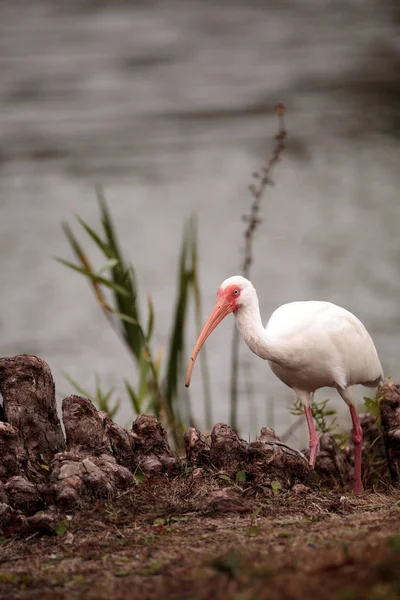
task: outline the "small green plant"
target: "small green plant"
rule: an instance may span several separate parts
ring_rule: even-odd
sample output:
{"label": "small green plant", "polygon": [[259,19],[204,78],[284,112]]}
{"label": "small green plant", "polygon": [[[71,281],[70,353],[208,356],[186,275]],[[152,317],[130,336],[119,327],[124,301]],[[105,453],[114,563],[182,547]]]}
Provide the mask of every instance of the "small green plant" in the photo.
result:
{"label": "small green plant", "polygon": [[235,479],[237,483],[245,483],[247,479],[246,471],[242,470],[241,470],[237,472],[235,476]]}
{"label": "small green plant", "polygon": [[138,470],[134,473],[135,481],[139,484],[147,483],[148,482],[148,478],[142,471]]}
{"label": "small green plant", "polygon": [[294,534],[289,531],[285,530],[284,531],[280,531],[277,536],[279,538],[289,538]]}
{"label": "small green plant", "polygon": [[112,419],[115,416],[119,409],[120,405],[120,399],[116,399],[112,405],[111,402],[112,396],[114,392],[114,387],[110,388],[106,393],[102,390],[98,374],[95,374],[95,381],[96,385],[95,390],[95,394],[93,395],[82,387],[70,376],[67,373],[63,372],[64,376],[78,392],[98,406],[101,411],[107,412]]}
{"label": "small green plant", "polygon": [[[381,430],[380,404],[383,399],[385,398],[386,394],[382,391],[380,395],[376,394],[375,398],[371,398],[366,396],[363,397],[364,405],[366,412],[370,414],[376,418],[376,423],[379,430]],[[391,380],[391,377],[386,377],[385,382]]]}
{"label": "small green plant", "polygon": [[154,575],[158,573],[163,567],[164,566],[161,560],[153,560],[146,566],[141,568],[136,571],[138,574],[145,575]]}
{"label": "small green plant", "polygon": [[64,534],[68,529],[68,522],[67,520],[63,520],[59,522],[58,522],[55,527],[55,532],[57,536],[60,536]]}
{"label": "small green plant", "polygon": [[[319,434],[329,433],[333,431],[337,428],[336,419],[331,417],[336,416],[336,410],[328,407],[328,399],[320,401],[314,401],[313,393],[311,407],[316,429]],[[289,409],[291,414],[295,416],[304,416],[304,407],[300,399],[296,398]]]}
{"label": "small green plant", "polygon": [[[380,403],[383,397],[377,394],[376,398],[364,397],[364,405],[366,412],[375,417],[376,431],[373,425],[369,433],[367,431],[367,438],[364,442],[363,454],[364,470],[364,480],[371,485],[378,485],[387,482],[389,478],[388,466],[386,454],[384,449],[383,436],[380,414]],[[371,432],[376,432],[372,437]]]}
{"label": "small green plant", "polygon": [[156,518],[153,522],[153,526],[167,526],[173,523],[187,522],[190,518],[187,516],[180,517],[174,516],[168,516],[170,517],[162,518]]}
{"label": "small green plant", "polygon": [[392,536],[390,536],[387,540],[387,546],[392,550],[398,553],[400,553],[400,534],[396,534]]}
{"label": "small green plant", "polygon": [[252,521],[255,520],[262,511],[264,507],[265,506],[261,504],[251,513],[250,517]]}
{"label": "small green plant", "polygon": [[[100,213],[101,234],[97,232],[77,215],[77,220],[92,242],[104,257],[105,262],[99,270],[94,269],[88,255],[69,226],[65,224],[64,231],[77,260],[77,264],[58,257],[60,263],[85,276],[90,283],[94,296],[112,327],[123,341],[137,368],[137,382],[134,386],[129,380],[124,381],[126,392],[135,414],[150,412],[163,422],[172,434],[176,447],[181,447],[183,435],[183,423],[194,424],[187,392],[183,403],[178,383],[181,379],[184,360],[185,336],[189,302],[193,298],[197,325],[202,323],[201,304],[197,265],[198,261],[196,228],[194,220],[190,220],[184,230],[179,259],[177,297],[170,336],[166,350],[153,352],[152,344],[155,321],[155,312],[151,297],[147,295],[147,319],[143,318],[139,304],[139,289],[134,268],[125,262],[107,204],[101,191],[97,190]],[[113,417],[120,407],[120,400],[112,401],[113,389],[103,392],[97,377],[95,394],[90,394],[70,377],[66,376],[73,386]],[[201,355],[206,422],[206,427],[211,429],[212,423],[210,390],[205,353]]]}
{"label": "small green plant", "polygon": [[265,506],[261,504],[250,514],[250,523],[251,521],[250,530],[250,536],[256,536],[259,530],[259,526],[257,524],[257,518]]}
{"label": "small green plant", "polygon": [[235,579],[239,574],[241,569],[240,568],[242,561],[242,555],[238,551],[232,550],[222,555],[218,556],[211,560],[209,564],[215,571],[219,573],[224,574],[230,579]]}
{"label": "small green plant", "polygon": [[[336,409],[333,409],[328,406],[329,400],[315,401],[314,398],[314,394],[311,394],[312,400],[311,408],[316,430],[319,435],[330,433],[342,451],[348,439],[348,435],[337,431],[337,425],[335,417],[337,413]],[[303,417],[304,415],[304,407],[300,399],[296,398],[289,409],[292,415]]]}
{"label": "small green plant", "polygon": [[218,474],[218,476],[220,479],[229,483],[233,483],[232,479],[227,475],[225,474]]}
{"label": "small green plant", "polygon": [[374,416],[378,419],[379,417],[379,399],[377,398],[373,399],[365,396],[364,398],[363,396],[364,404],[365,408],[367,412]]}
{"label": "small green plant", "polygon": [[271,485],[272,491],[274,495],[278,495],[281,491],[282,490],[282,486],[280,482],[276,480],[275,480],[271,482]]}

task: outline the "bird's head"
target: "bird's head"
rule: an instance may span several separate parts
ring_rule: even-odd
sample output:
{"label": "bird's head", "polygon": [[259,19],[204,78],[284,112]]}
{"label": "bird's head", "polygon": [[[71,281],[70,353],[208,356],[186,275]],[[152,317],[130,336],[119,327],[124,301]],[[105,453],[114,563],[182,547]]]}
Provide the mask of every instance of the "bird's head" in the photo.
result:
{"label": "bird's head", "polygon": [[204,326],[195,345],[189,364],[185,382],[187,388],[190,384],[192,372],[196,358],[206,340],[212,332],[225,317],[229,314],[244,308],[251,303],[255,296],[255,291],[253,286],[250,281],[243,277],[238,275],[226,279],[220,286],[218,290],[216,303],[212,312],[208,320]]}

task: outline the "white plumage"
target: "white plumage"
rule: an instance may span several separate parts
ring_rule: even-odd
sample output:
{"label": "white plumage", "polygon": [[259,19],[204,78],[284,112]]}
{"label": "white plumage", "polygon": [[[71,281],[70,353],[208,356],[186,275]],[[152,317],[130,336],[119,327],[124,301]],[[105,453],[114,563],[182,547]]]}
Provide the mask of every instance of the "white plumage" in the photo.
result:
{"label": "white plumage", "polygon": [[[274,349],[281,348],[284,355],[281,365],[284,373],[286,364],[289,371],[282,380],[289,385],[310,392],[325,386],[344,388],[352,385],[359,384],[376,387],[383,373],[375,347],[369,333],[359,319],[343,308],[327,302],[309,301],[307,302],[295,302],[281,306],[271,316],[266,328],[266,338]],[[270,365],[275,374],[280,378],[272,361]]]}
{"label": "white plumage", "polygon": [[234,313],[240,334],[251,350],[260,357],[268,361],[273,372],[279,379],[294,390],[304,405],[310,436],[310,464],[314,465],[318,441],[311,414],[311,393],[322,387],[334,387],[349,406],[353,422],[353,439],[355,450],[354,493],[361,493],[361,456],[362,432],[354,407],[355,385],[360,384],[375,388],[383,378],[383,372],[376,349],[370,335],[360,320],[347,310],[329,302],[315,301],[293,302],[279,307],[271,316],[266,327],[262,324],[256,291],[250,281],[240,276],[234,276],[224,281],[219,288],[215,307],[197,341],[188,370],[186,385],[189,385],[195,359],[206,339],[224,317],[230,312]]}

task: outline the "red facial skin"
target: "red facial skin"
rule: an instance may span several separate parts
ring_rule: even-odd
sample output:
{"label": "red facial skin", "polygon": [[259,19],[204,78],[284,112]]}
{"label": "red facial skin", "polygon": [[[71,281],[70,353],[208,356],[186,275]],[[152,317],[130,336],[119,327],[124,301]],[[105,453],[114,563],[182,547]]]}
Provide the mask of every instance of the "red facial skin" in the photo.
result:
{"label": "red facial skin", "polygon": [[[219,288],[217,295],[217,304],[220,302],[224,302],[228,303],[231,308],[231,312],[233,312],[239,308],[239,302],[238,302],[241,293],[241,289],[236,285],[231,285],[223,289]],[[235,291],[237,292],[235,295]]]}
{"label": "red facial skin", "polygon": [[198,339],[194,348],[192,356],[189,364],[185,382],[187,388],[190,384],[191,376],[195,361],[204,343],[208,337],[221,321],[230,313],[236,311],[239,307],[239,300],[241,292],[241,288],[235,285],[231,285],[223,289],[219,288],[217,295],[217,300],[215,306]]}

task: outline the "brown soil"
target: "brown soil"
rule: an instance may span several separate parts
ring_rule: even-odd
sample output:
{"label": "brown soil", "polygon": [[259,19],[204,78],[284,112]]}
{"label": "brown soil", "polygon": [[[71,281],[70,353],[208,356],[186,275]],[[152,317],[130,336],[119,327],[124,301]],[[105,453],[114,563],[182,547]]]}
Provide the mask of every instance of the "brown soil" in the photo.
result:
{"label": "brown soil", "polygon": [[171,451],[166,431],[153,415],[138,415],[129,431],[119,426],[84,397],[72,396],[63,400],[62,411],[66,440],[57,415],[54,385],[49,366],[37,357],[22,355],[0,360],[0,380],[5,422],[0,423],[0,600],[50,600],[59,599],[118,600],[139,599],[242,600],[322,598],[326,600],[392,600],[400,598],[400,491],[388,490],[388,466],[393,484],[400,481],[400,386],[388,383],[379,404],[383,433],[381,437],[375,416],[365,415],[362,421],[364,436],[363,471],[366,493],[359,498],[347,494],[353,470],[351,445],[340,449],[332,436],[322,434],[315,472],[309,468],[306,457],[279,440],[271,429],[263,428],[256,442],[244,442],[226,424],[216,423],[207,439],[197,429],[189,428],[185,435],[186,459]]}
{"label": "brown soil", "polygon": [[[223,510],[230,511],[203,514],[196,509],[196,488],[184,497],[184,488],[179,479],[174,481],[145,482],[112,503],[98,503],[58,523],[58,536],[41,536],[37,533],[24,538],[9,533],[10,537],[0,539],[0,599],[43,600],[65,599],[116,600],[158,598],[205,600],[319,599],[350,600],[393,600],[400,597],[400,492],[367,493],[359,497],[332,492],[312,492],[300,484],[290,492],[256,498],[250,512],[228,503]],[[254,515],[254,505],[261,510]]]}

